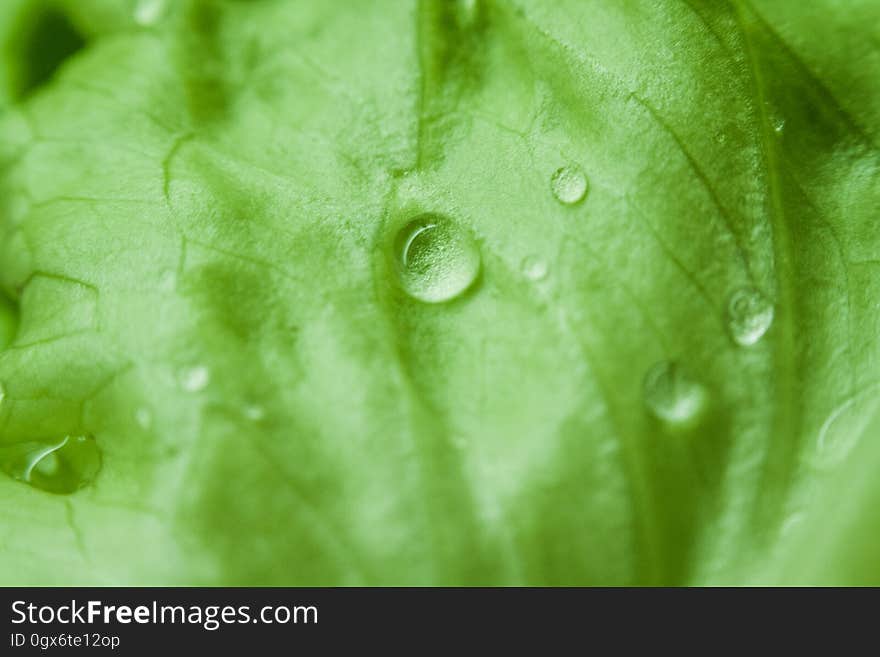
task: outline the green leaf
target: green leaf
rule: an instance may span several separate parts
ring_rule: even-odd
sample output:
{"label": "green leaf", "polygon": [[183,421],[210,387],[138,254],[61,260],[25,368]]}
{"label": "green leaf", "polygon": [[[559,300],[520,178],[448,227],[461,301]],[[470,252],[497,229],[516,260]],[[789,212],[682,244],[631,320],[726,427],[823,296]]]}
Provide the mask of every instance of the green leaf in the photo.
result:
{"label": "green leaf", "polygon": [[874,0],[614,2],[610,0],[424,0],[359,3],[209,0],[15,0],[0,7],[0,387],[0,584],[261,585],[878,584],[880,469],[880,150],[880,7]]}

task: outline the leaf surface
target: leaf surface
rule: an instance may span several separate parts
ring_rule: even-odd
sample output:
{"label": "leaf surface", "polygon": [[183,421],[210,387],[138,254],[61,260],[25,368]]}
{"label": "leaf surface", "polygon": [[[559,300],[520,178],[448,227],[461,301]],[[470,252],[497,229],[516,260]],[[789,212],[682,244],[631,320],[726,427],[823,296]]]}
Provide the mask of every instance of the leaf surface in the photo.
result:
{"label": "leaf surface", "polygon": [[[544,0],[356,3],[194,0],[167,3],[78,0],[51,4],[18,0],[0,8],[3,67],[0,85],[0,342],[0,448],[70,435],[95,437],[102,467],[92,483],[71,495],[51,494],[10,477],[0,478],[0,582],[7,584],[341,585],[879,583],[880,526],[868,520],[878,498],[880,383],[880,150],[880,8],[874,0],[779,2]],[[420,213],[437,213],[478,247],[481,271],[470,289],[445,303],[425,303],[407,294],[396,265],[396,231]],[[753,344],[742,346],[731,323],[731,297],[744,289],[769,302],[773,320]],[[682,387],[648,375],[659,362],[701,393],[699,410],[681,411]],[[67,49],[38,62],[23,56],[61,33]],[[555,187],[562,168],[583,194]]]}

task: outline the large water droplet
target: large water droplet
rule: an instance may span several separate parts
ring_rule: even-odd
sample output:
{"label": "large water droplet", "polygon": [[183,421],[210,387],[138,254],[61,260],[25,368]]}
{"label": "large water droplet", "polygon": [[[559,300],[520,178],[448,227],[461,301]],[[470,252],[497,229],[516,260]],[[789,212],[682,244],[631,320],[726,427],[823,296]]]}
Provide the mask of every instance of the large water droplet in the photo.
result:
{"label": "large water droplet", "polygon": [[706,400],[706,390],[683,366],[673,361],[668,360],[657,363],[649,369],[643,381],[643,399],[648,410],[659,419],[673,423],[682,423],[695,419],[704,407]]}
{"label": "large water droplet", "polygon": [[405,225],[398,233],[394,243],[395,261],[402,288],[412,297],[427,303],[437,303],[450,300],[461,295],[474,283],[480,270],[481,259],[478,247],[469,233],[446,217],[431,212],[418,216]]}
{"label": "large water droplet", "polygon": [[751,346],[760,340],[772,324],[774,313],[773,305],[761,292],[753,288],[744,288],[736,291],[729,298],[727,308],[727,326],[732,339],[741,346]]}
{"label": "large water droplet", "polygon": [[587,193],[588,189],[588,183],[585,173],[576,165],[568,165],[558,169],[553,175],[551,179],[551,188],[554,195],[560,202],[569,205],[575,204],[583,200]]}
{"label": "large water droplet", "polygon": [[44,491],[57,494],[69,494],[91,483],[101,468],[101,454],[96,442],[91,436],[79,435],[77,436],[66,436],[56,441],[29,441],[0,445],[0,468],[11,477]]}
{"label": "large water droplet", "polygon": [[180,384],[183,389],[188,392],[198,392],[204,389],[208,384],[210,380],[210,372],[206,367],[198,365],[182,370],[180,374]]}

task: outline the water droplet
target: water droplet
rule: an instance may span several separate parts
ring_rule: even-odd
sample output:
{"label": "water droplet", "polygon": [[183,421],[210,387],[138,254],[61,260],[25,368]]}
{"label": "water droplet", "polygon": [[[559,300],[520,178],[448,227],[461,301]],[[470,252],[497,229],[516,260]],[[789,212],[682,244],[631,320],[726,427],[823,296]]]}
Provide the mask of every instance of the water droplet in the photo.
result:
{"label": "water droplet", "polygon": [[536,256],[527,256],[522,263],[522,271],[526,277],[533,281],[541,280],[546,277],[548,270],[547,262]]}
{"label": "water droplet", "polygon": [[180,377],[180,383],[183,389],[189,392],[198,392],[204,389],[210,381],[210,372],[205,366],[195,366],[182,371]]}
{"label": "water droplet", "polygon": [[587,193],[588,189],[588,181],[583,171],[576,165],[568,165],[558,169],[553,175],[551,179],[551,186],[554,196],[562,203],[569,205],[575,204],[583,200]]}
{"label": "water droplet", "polygon": [[776,117],[773,121],[773,128],[776,133],[782,133],[785,127],[785,120],[780,117]]}
{"label": "water droplet", "polygon": [[101,455],[96,441],[90,436],[66,436],[55,442],[37,441],[29,441],[0,445],[0,468],[11,477],[44,491],[57,494],[69,494],[87,485],[93,481],[101,467]]}
{"label": "water droplet", "polygon": [[480,270],[481,258],[476,244],[470,234],[446,217],[431,212],[418,216],[405,225],[397,234],[394,244],[397,268],[402,287],[410,296],[427,303],[436,303],[448,301],[461,295],[474,283]]}
{"label": "water droplet", "polygon": [[760,340],[771,326],[774,316],[774,308],[768,299],[759,291],[753,288],[743,288],[734,292],[729,298],[727,308],[727,327],[732,338],[739,346],[751,346]]}
{"label": "water droplet", "polygon": [[149,409],[142,407],[135,412],[135,419],[138,425],[144,430],[148,430],[152,427],[153,419],[151,411]]}
{"label": "water droplet", "polygon": [[706,400],[706,389],[688,373],[683,366],[673,361],[668,360],[657,363],[649,369],[643,381],[643,398],[648,410],[659,419],[674,423],[680,423],[695,419],[703,408]]}
{"label": "water droplet", "polygon": [[166,9],[166,0],[138,0],[135,6],[134,13],[134,19],[136,23],[142,26],[150,26],[156,24],[162,17]]}
{"label": "water droplet", "polygon": [[6,390],[4,385],[1,381],[0,384],[0,405],[1,407],[6,397]]}

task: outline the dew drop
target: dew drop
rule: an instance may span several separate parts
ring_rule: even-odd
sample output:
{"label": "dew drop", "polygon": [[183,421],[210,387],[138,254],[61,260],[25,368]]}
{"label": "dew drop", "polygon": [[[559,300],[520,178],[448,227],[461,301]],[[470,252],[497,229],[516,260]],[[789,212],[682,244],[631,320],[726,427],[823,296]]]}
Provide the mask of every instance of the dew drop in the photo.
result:
{"label": "dew drop", "polygon": [[682,423],[695,419],[703,408],[706,400],[706,389],[698,382],[678,363],[668,360],[657,363],[648,370],[643,381],[643,397],[645,405],[654,416],[661,420],[672,423]]}
{"label": "dew drop", "polygon": [[156,24],[162,17],[166,9],[166,0],[137,0],[134,11],[134,19],[136,23],[142,26],[150,26]]}
{"label": "dew drop", "polygon": [[0,384],[0,405],[1,407],[6,398],[6,390],[4,385],[1,381]]}
{"label": "dew drop", "polygon": [[470,234],[448,218],[434,213],[427,213],[418,216],[405,225],[398,233],[394,242],[395,261],[402,288],[410,296],[427,303],[438,303],[448,301],[461,295],[476,281],[481,265],[481,257],[477,246]]}
{"label": "dew drop", "polygon": [[576,165],[568,165],[558,169],[553,175],[551,179],[551,188],[553,193],[557,200],[564,204],[571,205],[575,204],[583,200],[587,193],[588,189],[588,181],[583,171]]}
{"label": "dew drop", "polygon": [[101,453],[96,441],[90,436],[80,435],[78,436],[66,436],[56,441],[29,441],[0,445],[0,468],[11,477],[43,491],[58,494],[70,494],[92,482],[101,468]]}
{"label": "dew drop", "polygon": [[751,346],[758,342],[770,328],[774,317],[774,308],[768,299],[759,291],[753,288],[742,288],[731,294],[727,306],[727,326],[732,339],[740,346]]}
{"label": "dew drop", "polygon": [[782,133],[785,127],[785,120],[779,117],[778,117],[773,120],[773,129],[777,134]]}
{"label": "dew drop", "polygon": [[210,378],[210,372],[205,366],[195,366],[184,370],[180,373],[180,383],[183,389],[189,392],[198,392],[202,390],[208,385]]}
{"label": "dew drop", "polygon": [[548,272],[548,267],[546,262],[536,256],[527,256],[522,263],[522,270],[524,275],[529,279],[533,281],[538,281],[544,279]]}

